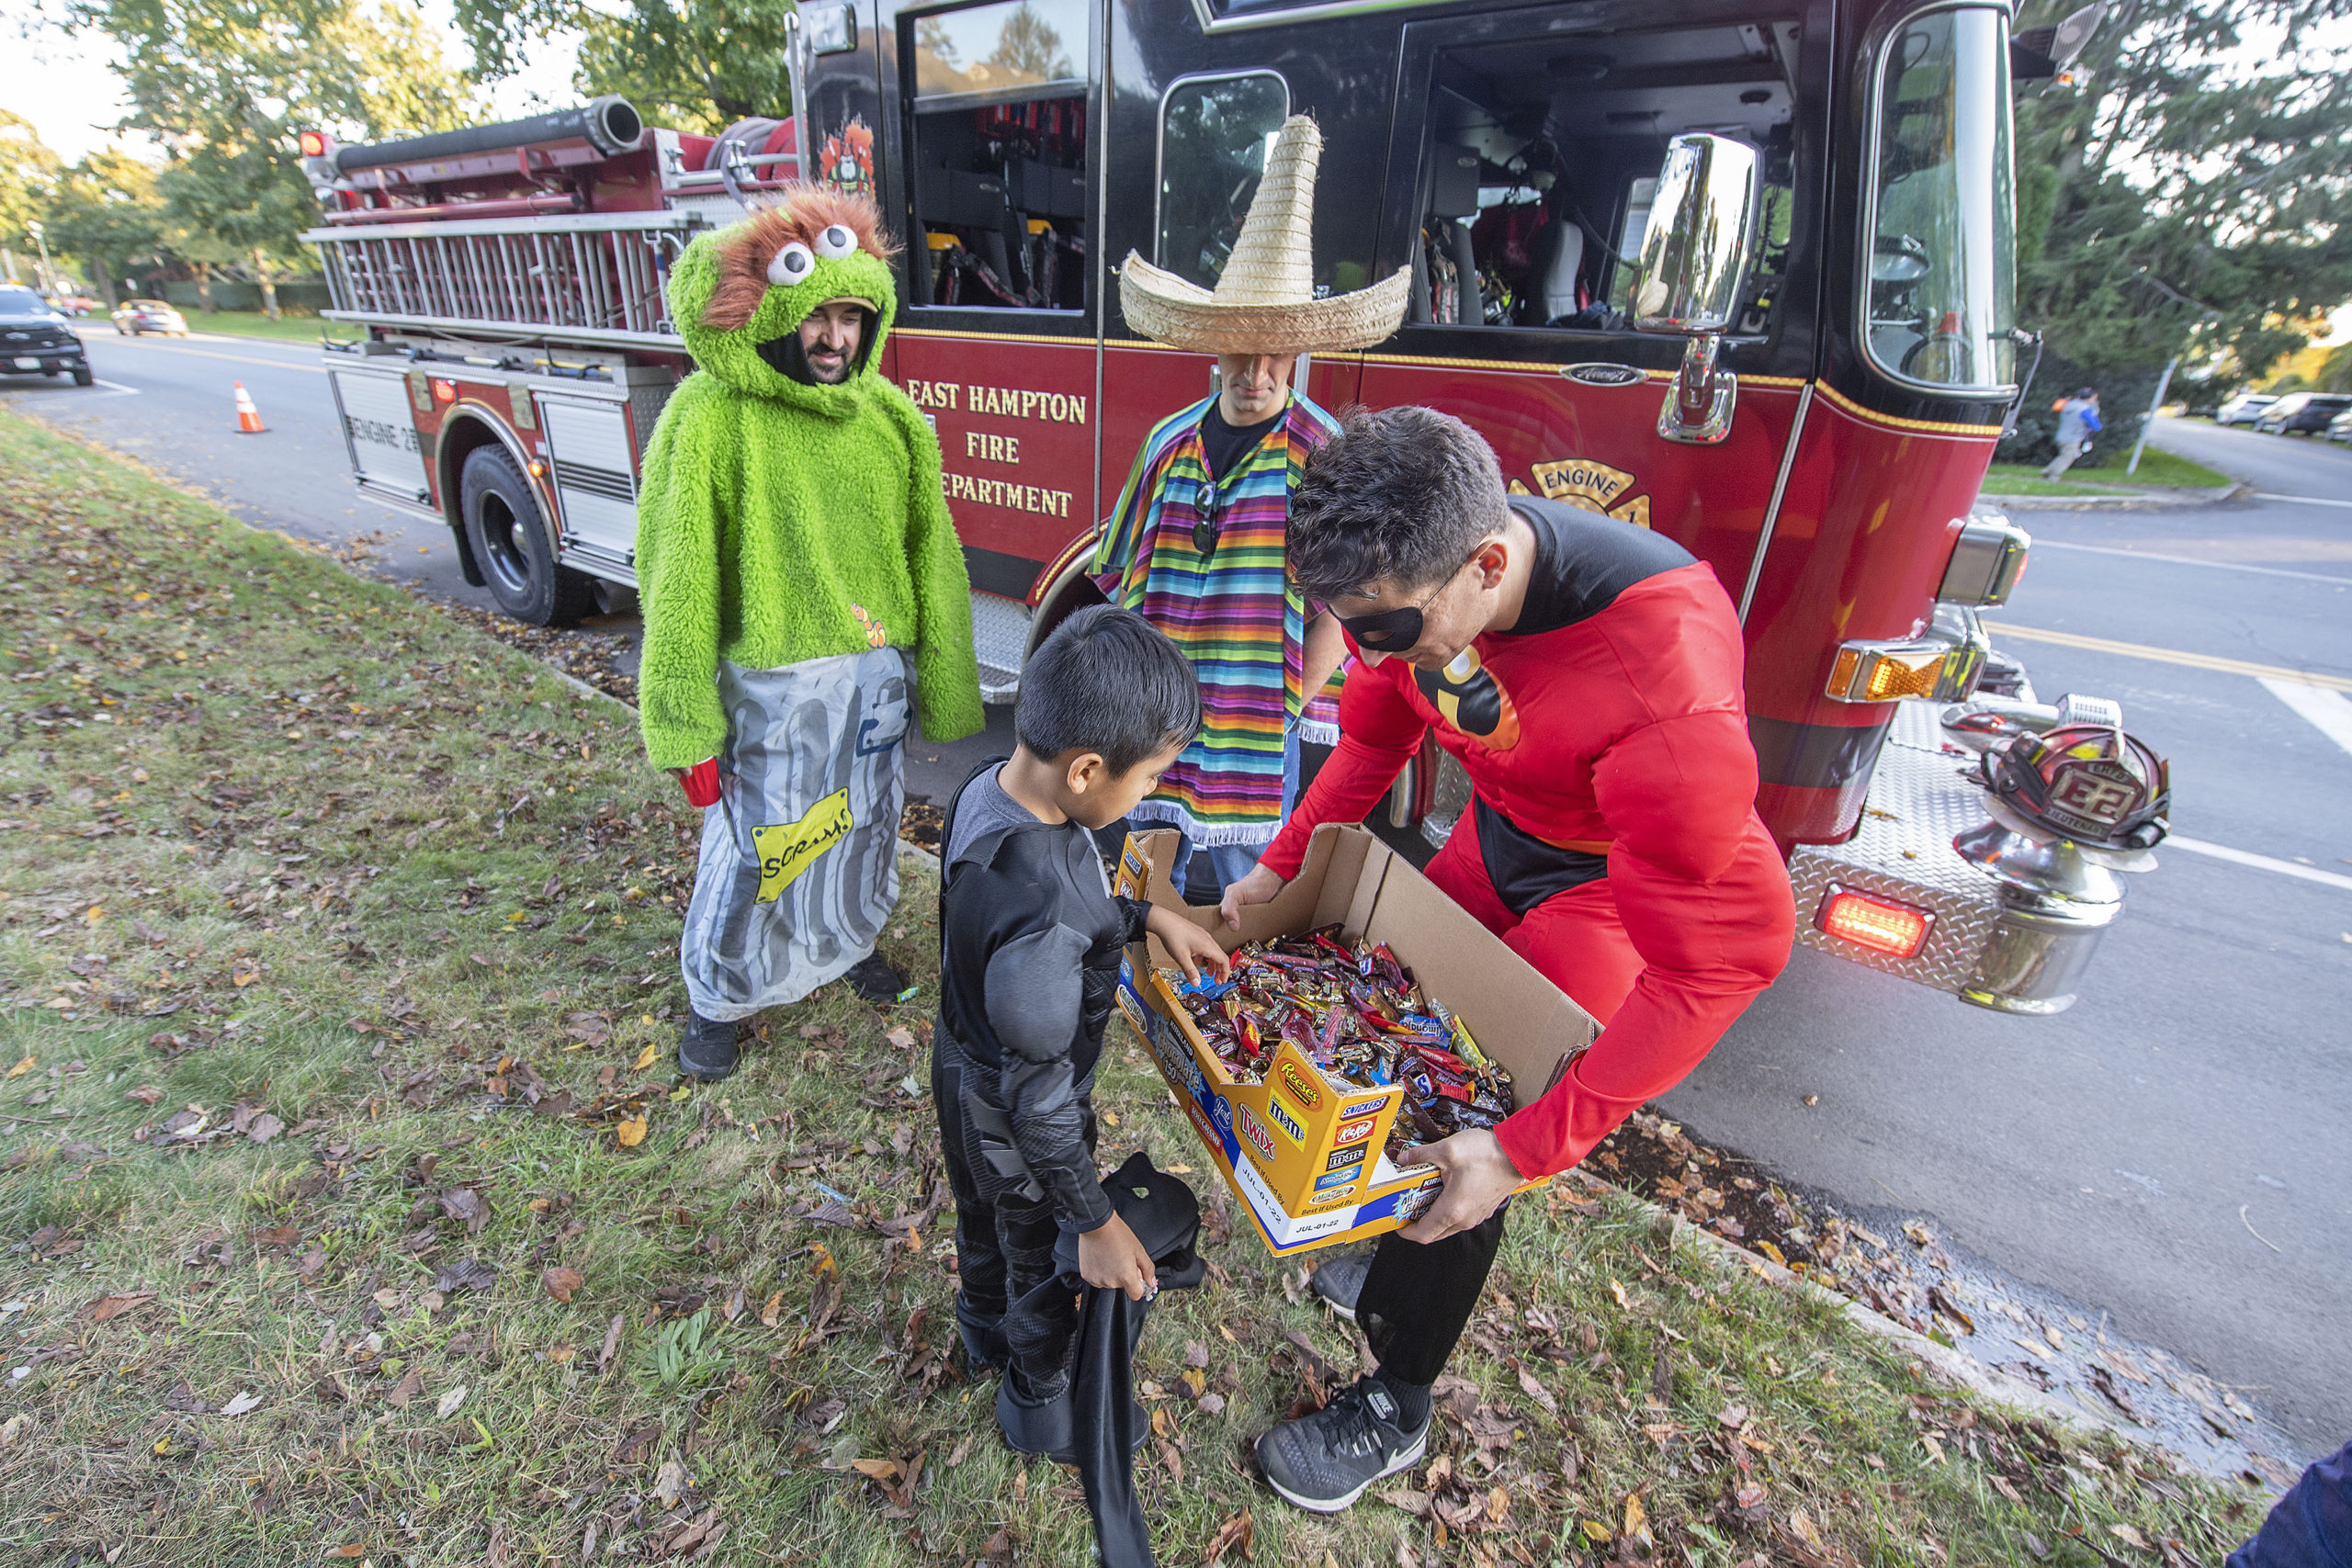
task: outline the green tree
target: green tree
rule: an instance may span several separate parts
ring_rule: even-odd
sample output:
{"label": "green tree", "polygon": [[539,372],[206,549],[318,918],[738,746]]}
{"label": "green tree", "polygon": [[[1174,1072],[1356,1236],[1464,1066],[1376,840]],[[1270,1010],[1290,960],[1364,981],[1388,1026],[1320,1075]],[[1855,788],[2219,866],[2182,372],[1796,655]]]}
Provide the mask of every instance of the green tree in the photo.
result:
{"label": "green tree", "polygon": [[79,260],[88,270],[109,309],[118,303],[115,284],[138,269],[169,258],[172,249],[165,236],[168,223],[154,168],[111,146],[94,152],[62,174],[52,189],[44,217],[52,251]]}
{"label": "green tree", "polygon": [[791,112],[786,47],[786,20],[795,8],[789,0],[631,0],[624,12],[582,11],[579,84],[587,94],[617,93],[628,97],[651,122],[711,132],[749,116],[785,116]]}
{"label": "green tree", "polygon": [[41,142],[32,124],[17,114],[0,107],[0,244],[16,256],[20,276],[29,277],[35,248],[27,227],[28,220],[42,220],[63,166],[55,152]]}
{"label": "green tree", "polygon": [[[2020,321],[2044,331],[2052,355],[2020,426],[2022,446],[2004,454],[2028,459],[2051,440],[2048,393],[2086,381],[2101,389],[2108,416],[2096,454],[2129,448],[2165,362],[2184,354],[2209,398],[2306,344],[2326,311],[2352,295],[2352,55],[2321,24],[2352,15],[2352,0],[2113,0],[2109,21],[2078,63],[2076,84],[2019,85],[2018,117]],[[2028,0],[2019,27],[2053,23],[2082,0]]]}
{"label": "green tree", "polygon": [[795,9],[792,0],[625,0],[619,5],[577,0],[455,0],[455,19],[473,56],[473,73],[486,80],[512,73],[531,45],[560,31],[582,34],[578,85],[585,94],[619,93],[656,122],[711,132],[740,118],[790,114],[785,47],[786,19]]}
{"label": "green tree", "polygon": [[317,216],[297,149],[300,130],[322,128],[346,140],[372,140],[451,128],[479,118],[480,107],[413,9],[399,5],[333,0],[67,0],[68,26],[103,34],[119,45],[124,63],[117,67],[132,107],[122,128],[150,131],[168,152],[157,182],[167,220],[186,231],[178,249],[198,265],[202,285],[215,265],[254,276],[273,311],[275,278],[309,262],[295,236]]}

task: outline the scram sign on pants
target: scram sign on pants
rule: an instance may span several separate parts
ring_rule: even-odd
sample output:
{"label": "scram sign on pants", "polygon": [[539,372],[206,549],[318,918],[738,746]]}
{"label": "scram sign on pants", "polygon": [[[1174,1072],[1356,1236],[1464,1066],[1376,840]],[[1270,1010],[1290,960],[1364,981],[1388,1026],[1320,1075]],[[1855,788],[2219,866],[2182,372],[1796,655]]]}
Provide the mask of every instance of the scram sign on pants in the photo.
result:
{"label": "scram sign on pants", "polygon": [[910,724],[910,686],[900,650],[885,648],[767,670],[750,670],[721,660],[716,679],[729,721],[720,804],[706,811],[700,864],[682,937],[682,967],[694,1011],[724,1022],[794,1001],[841,975],[870,953],[898,895],[897,834],[902,799],[902,742]]}

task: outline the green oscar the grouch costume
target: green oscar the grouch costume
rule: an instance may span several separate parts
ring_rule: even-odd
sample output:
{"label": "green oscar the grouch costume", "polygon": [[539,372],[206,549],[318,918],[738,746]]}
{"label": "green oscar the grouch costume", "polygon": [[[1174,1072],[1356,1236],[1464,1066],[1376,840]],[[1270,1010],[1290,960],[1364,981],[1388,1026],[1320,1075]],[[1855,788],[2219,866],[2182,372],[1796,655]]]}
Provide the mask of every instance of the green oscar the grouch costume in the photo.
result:
{"label": "green oscar the grouch costume", "polygon": [[[720,809],[707,812],[701,864],[680,953],[695,1013],[712,1037],[726,1024],[722,1067],[732,1067],[734,1022],[863,964],[895,900],[901,739],[908,729],[908,666],[926,737],[938,743],[981,728],[966,566],[944,498],[937,440],[911,400],[872,368],[896,302],[888,254],[871,202],[816,187],[792,186],[781,205],[687,246],[669,280],[670,312],[699,367],[667,403],[643,460],[637,559],[645,624],[639,678],[642,733],[655,766],[687,770],[717,758],[723,784]],[[865,323],[837,385],[811,367],[801,322],[836,301],[861,308]]]}

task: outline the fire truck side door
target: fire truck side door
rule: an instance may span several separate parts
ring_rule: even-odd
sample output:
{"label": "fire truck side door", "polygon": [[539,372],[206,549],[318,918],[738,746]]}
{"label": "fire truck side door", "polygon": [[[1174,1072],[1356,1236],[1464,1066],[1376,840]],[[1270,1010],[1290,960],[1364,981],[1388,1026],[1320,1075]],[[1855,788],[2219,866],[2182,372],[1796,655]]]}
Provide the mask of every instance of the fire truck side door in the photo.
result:
{"label": "fire truck side door", "polygon": [[941,443],[945,495],[965,550],[972,587],[982,690],[993,701],[1011,696],[1027,637],[1030,592],[1039,576],[1097,517],[1098,339],[1104,272],[1099,234],[1101,64],[1104,0],[985,0],[981,5],[885,6],[884,72],[898,102],[886,215],[905,236],[903,304],[892,341],[891,373],[931,421]]}
{"label": "fire truck side door", "polygon": [[550,460],[552,484],[557,498],[565,553],[583,555],[582,567],[628,565],[633,562],[636,533],[634,466],[625,406],[615,402],[540,395],[536,402]]}
{"label": "fire truck side door", "polygon": [[340,415],[354,478],[361,487],[412,506],[431,503],[422,444],[413,417],[405,374],[338,367],[329,367],[330,383]]}

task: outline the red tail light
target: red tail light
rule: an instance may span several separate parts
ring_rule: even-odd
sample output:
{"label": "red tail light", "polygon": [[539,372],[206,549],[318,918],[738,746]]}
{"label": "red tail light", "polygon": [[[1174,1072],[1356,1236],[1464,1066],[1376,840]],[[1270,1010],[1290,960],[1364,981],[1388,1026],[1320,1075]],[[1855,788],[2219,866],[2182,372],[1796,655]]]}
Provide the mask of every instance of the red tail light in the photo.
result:
{"label": "red tail light", "polygon": [[318,157],[325,155],[327,149],[327,137],[322,132],[311,130],[300,133],[300,153],[306,157]]}
{"label": "red tail light", "polygon": [[1831,886],[1816,915],[1815,925],[1820,931],[1869,950],[1903,959],[1916,956],[1923,947],[1934,919],[1933,913],[1896,901]]}
{"label": "red tail light", "polygon": [[435,378],[432,383],[433,397],[437,400],[444,402],[454,402],[458,396],[457,388],[452,381]]}

